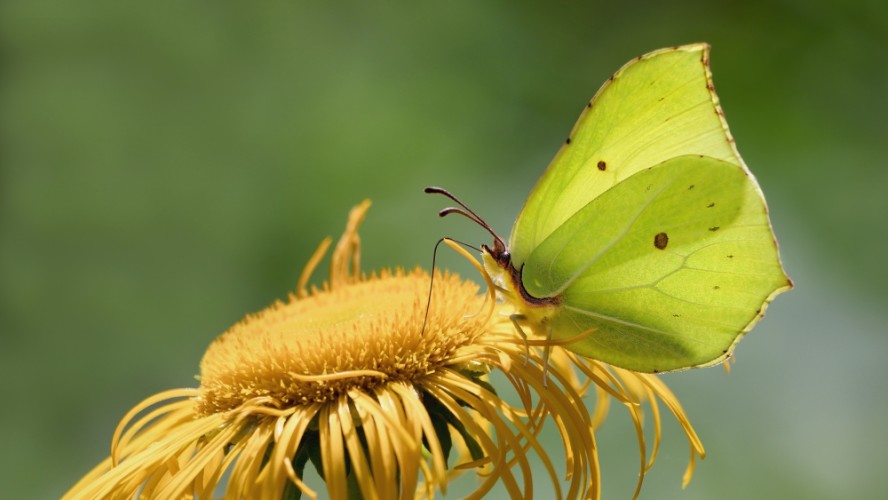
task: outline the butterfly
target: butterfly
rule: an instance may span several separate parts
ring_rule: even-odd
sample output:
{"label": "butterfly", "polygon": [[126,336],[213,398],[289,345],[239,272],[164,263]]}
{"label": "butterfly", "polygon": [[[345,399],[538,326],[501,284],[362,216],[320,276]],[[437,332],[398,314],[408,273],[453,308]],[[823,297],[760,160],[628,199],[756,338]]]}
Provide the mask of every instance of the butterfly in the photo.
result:
{"label": "butterfly", "polygon": [[773,297],[793,287],[782,266],[763,193],[735,147],[711,79],[708,45],[701,43],[657,50],[633,59],[609,78],[585,107],[573,129],[530,194],[513,227],[507,244],[478,215],[444,189],[431,187],[426,192],[444,194],[461,205],[442,210],[440,214],[461,213],[491,232],[494,244],[481,247],[482,263],[504,298],[515,306],[514,319],[537,334],[563,341],[564,347],[578,354],[630,370],[653,373],[716,365],[729,357],[739,340],[760,320]]}

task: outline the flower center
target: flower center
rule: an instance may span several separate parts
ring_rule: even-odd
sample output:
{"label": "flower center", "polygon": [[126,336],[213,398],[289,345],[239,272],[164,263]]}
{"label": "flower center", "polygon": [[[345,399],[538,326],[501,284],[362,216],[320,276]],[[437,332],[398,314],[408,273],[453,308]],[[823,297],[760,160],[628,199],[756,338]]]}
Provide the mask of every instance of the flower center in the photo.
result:
{"label": "flower center", "polygon": [[303,299],[292,298],[286,303],[279,302],[256,314],[250,315],[215,340],[208,349],[201,363],[201,393],[198,408],[202,415],[236,408],[247,400],[266,397],[277,408],[323,402],[355,387],[368,389],[390,380],[415,381],[447,363],[461,347],[470,344],[483,333],[491,318],[486,314],[476,285],[449,274],[436,274],[428,319],[423,332],[430,275],[416,269],[408,274],[402,271],[386,272],[357,282],[318,292]]}

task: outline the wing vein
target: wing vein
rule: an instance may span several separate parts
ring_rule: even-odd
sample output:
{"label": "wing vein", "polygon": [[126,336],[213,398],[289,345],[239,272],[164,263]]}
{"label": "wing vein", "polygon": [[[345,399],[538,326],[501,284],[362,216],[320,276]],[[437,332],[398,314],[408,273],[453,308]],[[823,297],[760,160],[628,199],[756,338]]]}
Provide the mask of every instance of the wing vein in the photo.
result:
{"label": "wing vein", "polygon": [[[572,284],[590,267],[603,255],[606,253],[629,233],[635,223],[647,209],[672,183],[670,182],[654,193],[651,196],[640,208],[632,218],[625,226],[622,232],[613,239],[604,247],[579,268],[566,282],[554,292],[553,296],[559,295]],[[553,264],[558,258],[567,246],[572,238],[565,240],[565,244],[562,247],[549,263],[548,273],[551,278]],[[578,227],[574,234],[582,229],[582,227]]]}

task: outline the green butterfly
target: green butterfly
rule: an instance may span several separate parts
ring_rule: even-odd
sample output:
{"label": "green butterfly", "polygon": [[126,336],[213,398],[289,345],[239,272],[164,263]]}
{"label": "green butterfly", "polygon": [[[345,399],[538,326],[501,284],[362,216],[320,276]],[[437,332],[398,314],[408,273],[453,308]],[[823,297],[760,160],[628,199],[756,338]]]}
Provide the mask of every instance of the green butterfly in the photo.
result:
{"label": "green butterfly", "polygon": [[516,319],[540,335],[570,341],[564,347],[584,356],[639,372],[659,372],[714,365],[729,357],[738,341],[759,321],[772,298],[793,286],[781,264],[762,192],[737,151],[712,85],[707,44],[695,44],[653,51],[626,64],[606,82],[584,109],[574,128],[531,193],[515,223],[508,245],[476,214],[443,189],[430,187],[426,191],[445,194],[463,207],[443,209],[439,214],[460,213],[479,223],[494,235],[493,246],[482,246],[483,265],[504,294],[516,307]]}

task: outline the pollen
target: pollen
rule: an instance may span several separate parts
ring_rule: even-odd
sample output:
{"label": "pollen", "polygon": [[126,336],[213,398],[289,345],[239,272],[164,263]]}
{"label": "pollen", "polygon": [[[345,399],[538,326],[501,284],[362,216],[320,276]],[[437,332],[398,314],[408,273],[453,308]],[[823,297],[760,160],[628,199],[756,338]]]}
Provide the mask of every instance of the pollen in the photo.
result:
{"label": "pollen", "polygon": [[[352,389],[368,390],[391,381],[415,382],[446,364],[460,348],[472,344],[489,326],[490,314],[483,314],[484,302],[477,285],[449,273],[436,273],[430,298],[430,274],[417,269],[410,272],[385,270],[345,287],[326,288],[301,299],[294,295],[244,319],[215,340],[209,347],[201,363],[201,381],[198,411],[205,415],[233,409],[254,398],[269,398],[278,407],[328,402]],[[426,319],[427,302],[430,308]]]}

